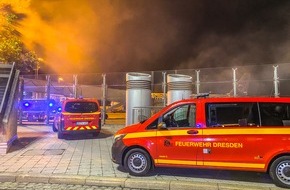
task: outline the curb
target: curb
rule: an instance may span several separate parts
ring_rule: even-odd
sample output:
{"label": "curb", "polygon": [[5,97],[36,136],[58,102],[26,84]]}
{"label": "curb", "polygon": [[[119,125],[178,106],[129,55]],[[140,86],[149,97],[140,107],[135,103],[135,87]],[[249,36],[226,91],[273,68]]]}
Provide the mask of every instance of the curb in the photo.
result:
{"label": "curb", "polygon": [[81,185],[96,186],[118,187],[127,188],[140,189],[169,190],[174,190],[178,189],[187,190],[199,190],[203,189],[210,190],[282,190],[282,188],[276,187],[263,187],[247,185],[233,184],[220,183],[202,182],[194,182],[178,180],[147,180],[140,178],[118,178],[114,177],[94,176],[68,175],[63,175],[57,174],[53,175],[35,174],[28,174],[6,173],[0,173],[0,182],[38,183],[63,184]]}

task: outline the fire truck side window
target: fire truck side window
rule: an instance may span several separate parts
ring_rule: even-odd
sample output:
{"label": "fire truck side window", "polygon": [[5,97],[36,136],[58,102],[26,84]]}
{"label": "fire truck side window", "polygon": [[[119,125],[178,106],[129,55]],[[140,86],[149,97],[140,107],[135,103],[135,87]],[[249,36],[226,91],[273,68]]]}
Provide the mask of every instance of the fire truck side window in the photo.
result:
{"label": "fire truck side window", "polygon": [[259,103],[260,112],[261,116],[261,122],[262,126],[290,126],[290,114],[289,112],[290,104],[286,103]]}
{"label": "fire truck side window", "polygon": [[153,129],[157,129],[158,121],[158,119],[156,119],[156,120],[152,122],[152,123],[148,125],[146,129],[149,130]]}
{"label": "fire truck side window", "polygon": [[214,127],[237,126],[254,126],[259,124],[259,117],[256,103],[210,103],[206,105],[207,121],[207,126]]}
{"label": "fire truck side window", "polygon": [[163,121],[165,122],[167,128],[168,127],[195,127],[195,118],[196,114],[195,113],[196,109],[194,104],[186,104],[188,105],[183,105],[173,109],[166,113],[163,117]]}

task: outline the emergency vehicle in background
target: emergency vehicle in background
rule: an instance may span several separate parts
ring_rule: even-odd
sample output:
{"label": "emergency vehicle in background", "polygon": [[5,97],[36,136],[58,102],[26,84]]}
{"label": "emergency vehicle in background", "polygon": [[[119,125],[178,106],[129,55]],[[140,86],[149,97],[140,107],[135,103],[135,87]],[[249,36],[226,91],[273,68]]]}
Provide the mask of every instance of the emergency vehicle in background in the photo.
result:
{"label": "emergency vehicle in background", "polygon": [[101,129],[101,115],[99,103],[97,100],[93,99],[80,98],[78,99],[67,99],[62,102],[61,112],[57,114],[54,119],[53,127],[53,131],[58,133],[58,138],[63,139],[65,135],[71,134],[92,133],[95,137],[100,133]]}
{"label": "emergency vehicle in background", "polygon": [[48,99],[25,99],[20,102],[21,103],[22,119],[25,119],[30,122],[34,122],[36,121],[41,122],[45,121],[49,114],[50,119],[52,119],[59,109],[60,105],[59,104],[56,100],[52,99],[46,100]]}
{"label": "emergency vehicle in background", "polygon": [[119,130],[114,136],[114,141],[112,147],[112,160],[116,163],[124,167],[132,175],[140,176],[144,175],[152,169],[159,166],[176,167],[190,167],[247,171],[268,172],[276,185],[278,186],[290,188],[290,98],[256,97],[225,97],[221,98],[201,97],[178,101],[166,107],[148,119],[137,124],[131,125]]}

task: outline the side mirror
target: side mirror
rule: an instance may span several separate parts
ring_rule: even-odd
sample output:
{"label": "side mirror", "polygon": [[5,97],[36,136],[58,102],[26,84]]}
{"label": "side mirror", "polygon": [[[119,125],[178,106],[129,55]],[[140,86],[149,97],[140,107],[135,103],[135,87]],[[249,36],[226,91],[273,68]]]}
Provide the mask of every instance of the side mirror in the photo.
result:
{"label": "side mirror", "polygon": [[160,130],[166,130],[167,128],[165,123],[164,122],[160,122],[157,127],[159,131]]}

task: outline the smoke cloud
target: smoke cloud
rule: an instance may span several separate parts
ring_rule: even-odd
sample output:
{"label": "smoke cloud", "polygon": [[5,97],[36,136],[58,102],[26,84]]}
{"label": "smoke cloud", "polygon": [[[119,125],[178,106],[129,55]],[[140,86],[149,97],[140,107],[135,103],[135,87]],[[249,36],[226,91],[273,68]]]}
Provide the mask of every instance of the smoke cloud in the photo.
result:
{"label": "smoke cloud", "polygon": [[30,0],[26,13],[28,17],[23,21],[20,29],[26,44],[42,58],[45,63],[42,67],[46,69],[51,68],[50,72],[67,73],[109,72],[130,71],[161,70],[224,66],[275,63],[290,62],[290,42],[289,38],[290,30],[290,1],[286,0],[196,0],[156,0],[152,1],[144,0],[41,0]]}

